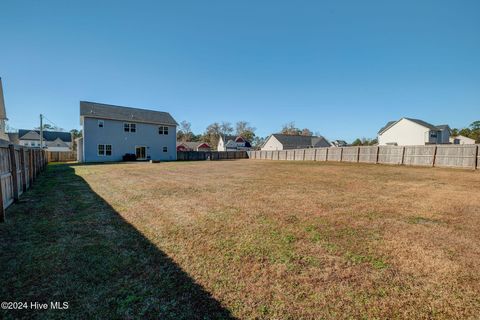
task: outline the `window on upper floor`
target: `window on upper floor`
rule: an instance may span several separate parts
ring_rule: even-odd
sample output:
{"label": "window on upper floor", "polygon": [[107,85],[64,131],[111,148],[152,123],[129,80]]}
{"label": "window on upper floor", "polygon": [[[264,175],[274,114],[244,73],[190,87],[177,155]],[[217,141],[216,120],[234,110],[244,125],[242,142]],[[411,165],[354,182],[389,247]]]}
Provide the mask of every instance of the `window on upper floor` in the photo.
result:
{"label": "window on upper floor", "polygon": [[163,147],[163,152],[168,152],[168,148],[167,147]]}
{"label": "window on upper floor", "polygon": [[162,135],[168,135],[168,130],[169,130],[167,126],[159,126],[159,134]]}
{"label": "window on upper floor", "polygon": [[124,132],[134,132],[132,133],[136,132],[136,124],[134,123],[124,123]]}
{"label": "window on upper floor", "polygon": [[103,128],[104,126],[104,120],[98,120],[98,127]]}

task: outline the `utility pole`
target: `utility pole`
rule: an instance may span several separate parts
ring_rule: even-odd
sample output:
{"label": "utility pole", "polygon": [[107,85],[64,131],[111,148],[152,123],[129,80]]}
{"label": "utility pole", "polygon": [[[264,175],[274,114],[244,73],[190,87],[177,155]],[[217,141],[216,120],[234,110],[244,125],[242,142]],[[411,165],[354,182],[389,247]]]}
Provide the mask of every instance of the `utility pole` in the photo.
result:
{"label": "utility pole", "polygon": [[40,149],[43,149],[43,116],[44,115],[40,114]]}

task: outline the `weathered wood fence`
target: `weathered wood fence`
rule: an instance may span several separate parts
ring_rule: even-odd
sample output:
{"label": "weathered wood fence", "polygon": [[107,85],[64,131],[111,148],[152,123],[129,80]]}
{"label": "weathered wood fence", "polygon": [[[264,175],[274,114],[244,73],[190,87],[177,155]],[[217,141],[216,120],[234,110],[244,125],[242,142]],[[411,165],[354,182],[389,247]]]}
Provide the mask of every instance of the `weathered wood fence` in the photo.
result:
{"label": "weathered wood fence", "polygon": [[177,161],[188,161],[209,160],[216,160],[239,159],[248,159],[247,151],[177,151]]}
{"label": "weathered wood fence", "polygon": [[0,222],[5,222],[5,210],[8,206],[17,201],[22,193],[26,191],[32,184],[38,175],[45,167],[47,163],[47,159],[44,151],[39,149],[30,148],[12,144],[8,144],[8,142],[0,141],[0,194],[2,201],[0,201]]}
{"label": "weathered wood fence", "polygon": [[279,151],[248,151],[248,158],[253,159],[283,160],[310,161],[325,161],[362,163],[387,164],[438,167],[445,167],[469,169],[480,169],[480,145],[427,145],[425,146],[376,146],[342,147],[318,148],[283,150]]}
{"label": "weathered wood fence", "polygon": [[77,161],[77,152],[75,151],[62,152],[56,151],[46,151],[46,155],[48,163],[49,162],[60,162]]}

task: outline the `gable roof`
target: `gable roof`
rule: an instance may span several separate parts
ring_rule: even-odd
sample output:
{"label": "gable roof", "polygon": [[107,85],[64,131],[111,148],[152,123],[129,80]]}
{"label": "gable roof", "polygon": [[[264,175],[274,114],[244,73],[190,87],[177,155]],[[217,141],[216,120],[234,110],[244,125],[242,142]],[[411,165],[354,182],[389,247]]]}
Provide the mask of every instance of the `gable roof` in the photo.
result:
{"label": "gable roof", "polygon": [[447,125],[442,125],[436,126],[422,120],[418,119],[404,117],[396,121],[390,121],[383,127],[378,131],[378,134],[381,134],[386,131],[397,123],[404,119],[408,120],[427,128],[431,130],[444,130],[448,129],[449,131],[450,127]]}
{"label": "gable roof", "polygon": [[[44,130],[43,133],[43,139],[46,141],[53,141],[59,138],[63,141],[66,142],[70,142],[72,141],[72,137],[71,133],[67,132],[53,131],[48,131]],[[40,140],[40,131],[38,130],[19,129],[18,134],[20,140]]]}
{"label": "gable roof", "polygon": [[332,145],[322,136],[311,136],[295,135],[275,134],[270,135],[274,137],[287,149],[290,148],[298,148],[319,147],[324,147]]}
{"label": "gable roof", "polygon": [[208,143],[201,141],[199,142],[177,142],[177,146],[181,146],[181,145],[185,146],[190,149],[195,149],[204,144],[208,146],[210,149],[210,145]]}
{"label": "gable roof", "polygon": [[[244,142],[248,144],[251,142],[247,140],[247,139],[242,136],[230,135],[220,135],[220,138],[226,143],[230,140],[234,142],[238,142],[239,143]],[[239,141],[240,139],[244,141]]]}
{"label": "gable roof", "polygon": [[47,147],[69,147],[69,145],[59,138],[58,138],[53,141],[47,141],[46,144]]}
{"label": "gable roof", "polygon": [[120,106],[84,101],[80,101],[80,116],[123,121],[131,121],[155,124],[159,124],[177,126],[178,124],[168,112],[163,112],[159,111],[135,108]]}
{"label": "gable roof", "polygon": [[9,132],[8,134],[7,132],[8,138],[9,136],[9,141],[14,144],[19,144],[19,140],[18,133]]}
{"label": "gable roof", "polygon": [[7,120],[8,120],[6,114],[4,99],[3,92],[2,81],[0,77],[0,119]]}

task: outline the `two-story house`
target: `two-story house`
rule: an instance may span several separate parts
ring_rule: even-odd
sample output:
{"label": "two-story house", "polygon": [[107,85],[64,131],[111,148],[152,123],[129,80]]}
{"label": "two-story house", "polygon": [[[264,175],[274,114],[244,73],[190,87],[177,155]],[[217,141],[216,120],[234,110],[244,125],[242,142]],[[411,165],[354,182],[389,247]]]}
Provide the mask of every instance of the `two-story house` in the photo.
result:
{"label": "two-story house", "polygon": [[218,142],[217,149],[219,151],[238,151],[242,150],[244,151],[251,150],[252,148],[250,141],[241,136],[225,135],[221,135]]}
{"label": "two-story house", "polygon": [[400,120],[388,122],[384,127],[379,130],[378,135],[378,145],[416,145],[439,144],[448,144],[450,136],[450,127],[447,125],[438,125],[436,126],[418,119],[406,118],[401,118]]}
{"label": "two-story house", "polygon": [[164,112],[90,102],[80,101],[80,121],[83,128],[83,138],[79,139],[78,151],[79,155],[78,160],[82,162],[94,162],[121,161],[126,154],[134,154],[137,160],[160,160],[167,161],[176,160],[176,128],[178,124],[169,113]]}

